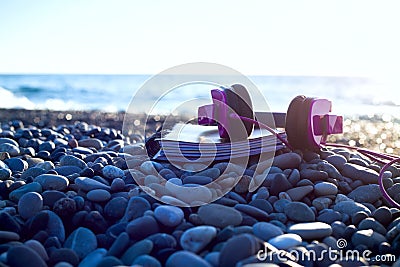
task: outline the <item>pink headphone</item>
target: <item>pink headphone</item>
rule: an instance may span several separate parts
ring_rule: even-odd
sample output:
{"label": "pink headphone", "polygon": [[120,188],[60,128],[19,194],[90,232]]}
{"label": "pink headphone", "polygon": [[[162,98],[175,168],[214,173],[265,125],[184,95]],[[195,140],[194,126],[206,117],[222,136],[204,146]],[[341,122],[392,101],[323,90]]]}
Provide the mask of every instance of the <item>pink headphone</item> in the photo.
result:
{"label": "pink headphone", "polygon": [[[228,88],[213,89],[211,93],[213,104],[202,106],[198,108],[198,123],[201,125],[217,125],[220,137],[230,141],[236,141],[246,139],[251,135],[254,125],[259,125],[260,128],[265,128],[273,134],[291,150],[298,149],[318,152],[323,146],[343,147],[355,150],[372,159],[384,165],[379,173],[378,182],[381,191],[384,197],[393,205],[400,208],[400,205],[391,198],[386,191],[383,185],[383,173],[393,164],[400,161],[399,157],[345,145],[326,143],[328,135],[342,133],[343,131],[343,116],[330,115],[332,104],[328,99],[313,98],[302,96],[295,97],[291,102],[286,113],[254,112],[250,96],[246,88],[243,85],[235,84]],[[287,136],[287,140],[278,135],[272,127],[284,128]]]}

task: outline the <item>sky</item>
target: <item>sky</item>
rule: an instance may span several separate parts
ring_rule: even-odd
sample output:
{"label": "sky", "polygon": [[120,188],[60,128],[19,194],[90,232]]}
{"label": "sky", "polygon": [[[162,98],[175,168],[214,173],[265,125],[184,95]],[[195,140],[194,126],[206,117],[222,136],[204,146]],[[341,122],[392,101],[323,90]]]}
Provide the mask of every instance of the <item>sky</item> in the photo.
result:
{"label": "sky", "polygon": [[196,1],[170,0],[166,1],[94,0],[0,0],[0,73],[44,73],[155,74],[176,65],[192,62],[211,62],[226,65],[248,75],[294,75],[383,77],[387,79],[398,79],[400,70],[400,17],[398,13],[400,5],[399,1],[339,0],[334,1],[284,0],[214,1],[210,0]]}

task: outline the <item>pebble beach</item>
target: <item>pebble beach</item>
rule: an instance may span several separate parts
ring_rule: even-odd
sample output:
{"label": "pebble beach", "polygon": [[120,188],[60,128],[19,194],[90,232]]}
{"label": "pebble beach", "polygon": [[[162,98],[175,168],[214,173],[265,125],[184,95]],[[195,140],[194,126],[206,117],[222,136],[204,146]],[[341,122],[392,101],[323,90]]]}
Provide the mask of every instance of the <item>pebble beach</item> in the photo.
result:
{"label": "pebble beach", "polygon": [[[256,173],[254,165],[248,166],[231,191],[212,203],[195,207],[178,207],[161,202],[150,196],[148,192],[158,193],[169,188],[159,189],[159,175],[175,185],[190,184],[204,184],[214,180],[231,165],[222,162],[213,164],[201,172],[182,171],[166,163],[148,161],[143,144],[145,137],[133,132],[129,137],[121,133],[124,113],[87,112],[2,109],[0,114],[0,266],[94,266],[195,267],[266,266],[400,266],[400,209],[393,207],[383,197],[378,186],[378,175],[382,165],[353,150],[329,147],[319,153],[304,151],[279,151],[275,157],[271,167]],[[358,116],[344,118],[344,134],[330,137],[330,142],[361,147],[391,154],[400,154],[400,121],[389,116]],[[389,195],[400,204],[400,168],[394,166],[385,171],[383,181]],[[250,182],[255,177],[263,179],[262,185],[254,192],[248,192]],[[155,130],[162,123],[163,117],[150,118],[149,131]],[[142,179],[149,189],[146,194],[134,179]],[[138,127],[144,125],[145,115],[137,115]],[[349,257],[348,250],[352,253],[359,252],[360,258]],[[333,250],[334,257],[322,252]],[[317,261],[308,255],[317,255]]]}

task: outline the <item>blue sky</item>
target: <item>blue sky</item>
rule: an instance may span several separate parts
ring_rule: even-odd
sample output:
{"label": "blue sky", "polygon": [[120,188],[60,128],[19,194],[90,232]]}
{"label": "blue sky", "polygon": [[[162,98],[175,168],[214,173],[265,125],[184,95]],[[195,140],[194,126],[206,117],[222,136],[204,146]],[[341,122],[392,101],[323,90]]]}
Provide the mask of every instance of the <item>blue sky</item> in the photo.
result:
{"label": "blue sky", "polygon": [[397,79],[400,68],[400,38],[398,34],[400,25],[399,3],[395,1],[340,1],[283,0],[279,1],[180,1],[176,0],[160,1],[131,1],[119,0],[113,1],[63,0],[1,0],[0,5],[0,73],[100,73],[155,74],[175,65],[198,61],[224,64],[245,74],[288,75],[376,76]]}

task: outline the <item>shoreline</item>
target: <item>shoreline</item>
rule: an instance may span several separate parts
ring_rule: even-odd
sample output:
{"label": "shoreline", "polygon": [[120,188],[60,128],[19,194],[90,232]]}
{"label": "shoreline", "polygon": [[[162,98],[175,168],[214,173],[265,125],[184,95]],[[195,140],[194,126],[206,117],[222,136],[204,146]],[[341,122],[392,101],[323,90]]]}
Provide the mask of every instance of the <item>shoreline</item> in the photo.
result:
{"label": "shoreline", "polygon": [[[344,144],[386,153],[400,155],[400,120],[393,117],[383,117],[376,115],[372,116],[368,115],[354,115],[352,116],[344,116],[344,134],[330,135],[327,142],[333,143]],[[70,124],[77,122],[84,122],[102,127],[112,128],[121,131],[124,120],[125,111],[113,112],[106,112],[98,110],[85,110],[81,111],[73,110],[66,111],[44,110],[10,109],[0,108],[0,125],[5,125],[14,120],[20,120],[27,127],[31,126],[38,127],[49,127]],[[153,131],[159,127],[165,118],[165,116],[150,116],[148,122],[146,130]],[[141,126],[147,117],[145,114],[131,114],[135,119],[139,121]],[[184,117],[175,116],[173,121],[187,121]]]}

